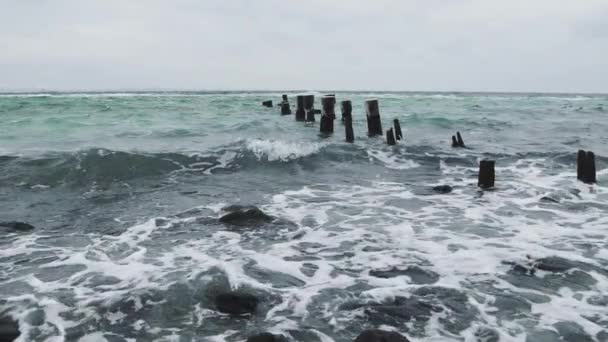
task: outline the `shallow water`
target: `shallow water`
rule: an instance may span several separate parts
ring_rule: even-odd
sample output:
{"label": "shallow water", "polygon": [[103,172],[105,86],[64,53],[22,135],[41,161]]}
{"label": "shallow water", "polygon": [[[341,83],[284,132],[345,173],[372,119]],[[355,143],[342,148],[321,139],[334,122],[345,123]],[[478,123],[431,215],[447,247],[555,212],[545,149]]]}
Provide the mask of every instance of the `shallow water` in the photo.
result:
{"label": "shallow water", "polygon": [[[353,100],[355,144],[345,144],[343,127],[337,119],[333,137],[318,136],[318,124],[304,124],[259,104],[266,99],[280,100],[280,93],[223,93],[51,94],[0,94],[0,221],[21,220],[37,226],[33,233],[4,232],[0,244],[0,307],[19,319],[23,341],[170,341],[243,340],[255,332],[269,331],[286,335],[296,341],[350,341],[366,327],[396,329],[414,341],[608,341],[608,150],[608,96],[592,95],[377,93],[336,93],[338,100]],[[218,223],[222,206],[236,203],[257,205],[269,214],[295,223],[238,229]],[[215,312],[211,294],[229,287],[254,293],[263,300],[256,315],[236,318]],[[406,140],[391,148],[380,138],[367,138],[363,102],[378,97],[385,130],[395,118],[399,118]],[[590,186],[576,182],[576,151],[580,148],[596,152],[599,184]],[[477,164],[483,157],[497,160],[497,189],[481,192],[476,188]],[[574,264],[562,273],[540,269],[531,274],[518,268],[544,257],[561,257]],[[451,149],[451,135],[460,130],[469,149]],[[447,183],[455,189],[449,194],[435,194],[430,188]]]}

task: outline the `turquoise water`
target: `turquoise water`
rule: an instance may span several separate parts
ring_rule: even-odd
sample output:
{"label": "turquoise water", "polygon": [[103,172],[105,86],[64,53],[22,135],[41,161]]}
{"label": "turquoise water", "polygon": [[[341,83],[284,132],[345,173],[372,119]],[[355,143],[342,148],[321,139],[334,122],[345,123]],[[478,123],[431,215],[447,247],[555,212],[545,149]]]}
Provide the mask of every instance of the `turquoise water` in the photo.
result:
{"label": "turquoise water", "polygon": [[[393,93],[336,92],[337,101],[352,100],[355,144],[344,143],[344,128],[338,119],[332,136],[319,136],[319,124],[296,122],[293,115],[281,116],[277,108],[264,108],[260,102],[269,99],[279,102],[281,93],[259,92],[102,93],[0,94],[0,221],[26,221],[37,228],[29,234],[9,231],[0,242],[0,305],[18,319],[26,340],[43,341],[56,337],[68,341],[83,339],[116,341],[137,340],[241,340],[258,331],[278,332],[297,341],[350,341],[364,328],[387,326],[417,341],[608,341],[608,252],[608,194],[607,189],[608,95]],[[269,214],[290,221],[294,225],[233,230],[217,222],[223,206],[236,203],[256,205]],[[249,291],[262,298],[259,312],[250,317],[229,317],[216,312],[208,291],[220,286]],[[367,138],[364,100],[378,97],[385,130],[398,117],[406,139],[395,146],[387,146],[382,137]],[[576,153],[579,148],[596,152],[598,184],[590,187],[576,182]],[[496,190],[480,192],[476,187],[478,161],[486,157],[497,161]],[[565,273],[539,269],[535,274],[522,274],[514,264],[526,265],[545,257],[560,257],[572,264]],[[423,270],[386,278],[373,275],[392,268]],[[452,149],[451,135],[461,131],[468,149]],[[436,194],[431,187],[444,184],[454,187],[450,194]],[[293,107],[296,94],[288,93]]]}

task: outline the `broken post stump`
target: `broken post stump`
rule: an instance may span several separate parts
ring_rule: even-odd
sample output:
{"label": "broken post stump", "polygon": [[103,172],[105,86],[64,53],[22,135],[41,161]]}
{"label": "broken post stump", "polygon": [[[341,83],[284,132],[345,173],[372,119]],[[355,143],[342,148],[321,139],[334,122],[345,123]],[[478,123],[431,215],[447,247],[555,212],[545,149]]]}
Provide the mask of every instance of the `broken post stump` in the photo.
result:
{"label": "broken post stump", "polygon": [[396,145],[395,137],[394,134],[392,126],[390,129],[386,131],[386,137],[388,146],[389,145]]}
{"label": "broken post stump", "polygon": [[403,136],[399,120],[398,119],[394,119],[395,136],[397,140],[401,140],[403,137]]}
{"label": "broken post stump", "polygon": [[593,152],[589,151],[579,150],[577,158],[577,179],[587,184],[592,184],[597,182],[596,173],[595,160],[595,156]]}
{"label": "broken post stump", "polygon": [[485,189],[494,187],[495,181],[495,161],[487,160],[482,160],[479,165],[478,186]]}
{"label": "broken post stump", "polygon": [[322,112],[320,128],[320,132],[326,134],[333,133],[333,122],[335,118],[334,106],[335,104],[335,97],[327,96],[321,98],[322,108]]}
{"label": "broken post stump", "polygon": [[460,133],[461,132],[457,132],[456,135],[457,136],[452,136],[452,147],[460,147],[464,148],[465,146],[464,142]]}
{"label": "broken post stump", "polygon": [[341,109],[342,117],[341,119],[344,123],[347,118],[351,120],[352,122],[352,105],[351,101],[347,100],[341,102]]}
{"label": "broken post stump", "polygon": [[459,131],[457,131],[457,141],[460,147],[465,147],[465,145],[461,135]]}
{"label": "broken post stump", "polygon": [[273,107],[273,102],[270,100],[266,100],[268,101],[263,101],[262,104],[263,106],[268,107]]}
{"label": "broken post stump", "polygon": [[378,99],[373,99],[371,100],[367,100],[365,104],[366,106],[367,119],[368,129],[368,136],[375,136],[383,134],[380,115],[379,108]]}
{"label": "broken post stump", "polygon": [[287,102],[282,102],[281,105],[281,115],[288,115],[292,114],[290,106],[291,105]]}
{"label": "broken post stump", "polygon": [[344,122],[346,142],[353,143],[354,141],[354,134],[352,124],[352,119],[351,117],[347,117]]}
{"label": "broken post stump", "polygon": [[306,121],[310,122],[314,122],[315,121],[314,112],[314,95],[306,95],[304,98],[304,105],[306,116]]}
{"label": "broken post stump", "polygon": [[302,95],[298,95],[296,98],[296,110],[295,117],[296,121],[305,121],[306,116],[305,109],[305,97]]}

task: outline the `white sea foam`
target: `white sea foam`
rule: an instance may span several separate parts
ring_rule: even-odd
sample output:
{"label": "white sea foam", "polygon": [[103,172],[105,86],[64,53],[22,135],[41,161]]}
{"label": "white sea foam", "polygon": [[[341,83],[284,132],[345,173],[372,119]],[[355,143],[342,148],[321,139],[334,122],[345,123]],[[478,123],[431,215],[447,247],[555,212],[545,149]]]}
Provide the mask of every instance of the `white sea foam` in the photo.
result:
{"label": "white sea foam", "polygon": [[246,148],[255,154],[258,159],[272,161],[288,161],[311,155],[319,151],[324,145],[320,143],[307,143],[289,142],[276,140],[260,139],[247,140]]}

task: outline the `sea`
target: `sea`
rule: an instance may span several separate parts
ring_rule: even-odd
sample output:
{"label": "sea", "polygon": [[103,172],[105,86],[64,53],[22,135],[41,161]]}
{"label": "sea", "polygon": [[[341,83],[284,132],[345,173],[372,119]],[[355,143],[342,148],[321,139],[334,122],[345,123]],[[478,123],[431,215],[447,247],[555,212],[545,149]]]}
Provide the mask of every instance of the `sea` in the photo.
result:
{"label": "sea", "polygon": [[[0,227],[0,312],[18,321],[22,341],[242,341],[262,331],[282,335],[290,341],[331,342],[353,341],[362,330],[374,328],[397,331],[413,342],[604,342],[608,340],[608,94],[574,94],[383,92],[332,92],[337,99],[333,134],[319,134],[319,114],[315,123],[296,121],[294,115],[282,115],[276,105],[286,93],[295,113],[296,94],[314,94],[316,109],[324,92],[308,91],[294,92],[89,92],[0,93],[0,221],[24,221],[36,228],[27,232]],[[260,301],[254,314],[235,316],[217,311],[213,295],[218,291],[242,291],[255,295]],[[404,137],[389,147],[384,136],[368,137],[364,102],[378,98],[384,131],[398,118]],[[260,225],[234,227],[218,221],[230,205],[255,206],[278,220]],[[577,182],[577,151],[594,151],[598,184]],[[352,100],[355,141],[347,144],[339,107],[342,100]],[[495,160],[495,187],[490,189],[477,188],[480,160]],[[467,148],[452,148],[451,137],[460,131]],[[273,108],[261,106],[264,100],[274,100]],[[447,184],[452,192],[433,189]]]}

